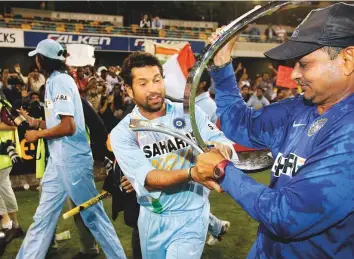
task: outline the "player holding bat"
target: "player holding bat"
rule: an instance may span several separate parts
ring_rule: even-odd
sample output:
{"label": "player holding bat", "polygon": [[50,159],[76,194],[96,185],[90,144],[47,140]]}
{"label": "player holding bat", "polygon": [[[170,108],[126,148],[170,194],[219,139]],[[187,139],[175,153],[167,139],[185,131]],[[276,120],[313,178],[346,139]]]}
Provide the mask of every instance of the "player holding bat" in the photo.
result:
{"label": "player holding bat", "polygon": [[[46,84],[45,101],[45,121],[40,121],[36,124],[41,131],[32,130],[26,132],[26,141],[33,142],[41,138],[48,138],[48,146],[50,155],[44,176],[42,180],[42,193],[39,205],[34,216],[34,222],[29,229],[16,258],[35,259],[45,258],[47,250],[50,244],[53,233],[67,195],[71,198],[75,204],[80,204],[98,194],[93,181],[93,163],[92,154],[86,137],[85,124],[82,105],[77,87],[73,79],[67,74],[62,72],[66,55],[64,50],[58,42],[48,39],[40,42],[35,50],[29,53],[29,56],[35,56],[37,65],[48,77]],[[84,222],[100,245],[108,258],[126,258],[120,242],[110,221],[103,208],[101,203],[81,213]]]}

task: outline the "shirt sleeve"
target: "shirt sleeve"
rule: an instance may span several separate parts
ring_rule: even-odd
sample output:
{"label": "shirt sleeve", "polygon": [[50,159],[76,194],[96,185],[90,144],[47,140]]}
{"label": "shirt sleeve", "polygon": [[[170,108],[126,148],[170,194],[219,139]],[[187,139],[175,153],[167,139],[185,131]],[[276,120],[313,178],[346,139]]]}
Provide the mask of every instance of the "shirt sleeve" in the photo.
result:
{"label": "shirt sleeve", "polygon": [[248,106],[251,107],[253,103],[253,96],[251,96],[247,103]]}
{"label": "shirt sleeve", "polygon": [[[259,148],[271,148],[280,146],[289,121],[292,117],[293,107],[298,103],[287,100],[280,103],[276,103],[257,110],[247,107],[238,88],[232,65],[231,64],[217,71],[211,71],[211,75],[214,81],[217,110],[217,115],[220,120],[222,130],[227,138],[237,143],[248,147]],[[253,101],[250,98],[249,103]]]}
{"label": "shirt sleeve", "polygon": [[155,169],[145,155],[138,145],[136,135],[133,131],[128,128],[128,120],[122,120],[112,131],[110,135],[110,141],[112,149],[118,163],[124,174],[130,182],[134,188],[136,192],[138,197],[144,197],[151,196],[156,199],[160,197],[161,191],[149,191],[145,189],[145,180],[147,175],[150,171]]}
{"label": "shirt sleeve", "polygon": [[65,74],[61,75],[57,75],[53,80],[52,88],[53,108],[54,115],[59,118],[60,115],[72,116],[73,117],[75,116],[74,93],[74,89],[76,89],[75,83],[71,77]]}
{"label": "shirt sleeve", "polygon": [[225,136],[222,131],[219,130],[215,124],[210,121],[206,113],[203,112],[200,108],[196,106],[195,108],[197,121],[198,128],[202,137],[203,140],[207,140],[208,141],[221,143],[225,145],[227,145],[231,148],[232,152],[231,160],[233,163],[238,161],[238,157],[234,149],[233,145],[234,143],[227,138]]}
{"label": "shirt sleeve", "polygon": [[266,106],[270,104],[269,100],[268,99],[264,97],[263,100],[263,105]]}
{"label": "shirt sleeve", "polygon": [[354,211],[354,195],[353,174],[354,162],[353,158],[354,152],[354,124],[334,128],[327,134],[316,148],[313,154],[308,157],[305,163],[296,174],[283,186],[278,190],[267,187],[259,183],[230,164],[226,168],[226,175],[221,184],[222,188],[236,201],[256,220],[260,223],[262,228],[274,235],[286,239],[300,239],[315,235],[342,221]]}

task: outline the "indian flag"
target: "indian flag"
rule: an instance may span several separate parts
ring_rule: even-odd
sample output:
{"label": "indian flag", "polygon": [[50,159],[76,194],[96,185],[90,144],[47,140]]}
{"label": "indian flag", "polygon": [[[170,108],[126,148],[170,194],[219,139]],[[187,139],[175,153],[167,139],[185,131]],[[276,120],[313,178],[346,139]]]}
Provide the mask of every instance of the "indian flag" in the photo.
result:
{"label": "indian flag", "polygon": [[164,82],[165,82],[166,94],[167,95],[176,99],[183,100],[184,94],[184,89],[185,87],[189,69],[192,68],[196,61],[191,48],[190,44],[186,44],[178,53],[171,56],[163,65],[164,73],[165,77]]}
{"label": "indian flag", "polygon": [[184,93],[184,89],[186,84],[186,80],[188,76],[188,70],[194,65],[196,60],[194,56],[190,45],[188,42],[172,43],[158,43],[148,40],[144,42],[145,51],[150,53],[156,56],[160,60],[163,65],[164,72],[165,78],[165,82],[166,94],[171,97],[178,99],[183,100]]}

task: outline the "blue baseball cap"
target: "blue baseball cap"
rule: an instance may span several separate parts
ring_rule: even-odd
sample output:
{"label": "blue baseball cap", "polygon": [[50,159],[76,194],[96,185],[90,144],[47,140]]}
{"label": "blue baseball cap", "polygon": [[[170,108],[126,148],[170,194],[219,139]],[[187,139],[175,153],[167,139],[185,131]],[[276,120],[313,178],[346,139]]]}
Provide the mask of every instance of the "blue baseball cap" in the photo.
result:
{"label": "blue baseball cap", "polygon": [[354,5],[342,3],[337,3],[325,8],[323,8],[312,10],[299,26],[297,27],[288,41],[264,53],[264,55],[271,59],[280,60],[286,60],[299,58],[325,46],[344,48],[350,46],[354,46]]}
{"label": "blue baseball cap", "polygon": [[64,55],[63,57],[64,50],[62,46],[57,42],[51,39],[45,39],[38,43],[36,49],[28,53],[28,56],[32,57],[38,54],[41,54],[46,57],[51,59],[55,59],[64,61],[65,59]]}

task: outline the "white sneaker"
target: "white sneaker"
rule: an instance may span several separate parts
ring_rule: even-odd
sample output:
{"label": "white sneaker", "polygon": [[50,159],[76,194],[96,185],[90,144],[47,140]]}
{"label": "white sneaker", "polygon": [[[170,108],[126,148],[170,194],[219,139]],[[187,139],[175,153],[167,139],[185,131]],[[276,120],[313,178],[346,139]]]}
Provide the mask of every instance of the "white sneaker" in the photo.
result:
{"label": "white sneaker", "polygon": [[222,241],[223,237],[227,232],[230,227],[231,223],[228,221],[222,221],[222,226],[221,231],[218,237],[213,237],[215,236],[210,235],[207,241],[207,244],[211,246],[213,246],[218,243]]}

